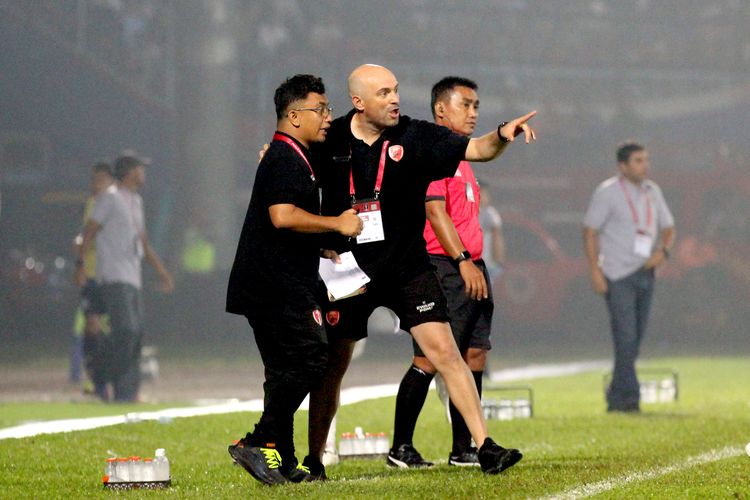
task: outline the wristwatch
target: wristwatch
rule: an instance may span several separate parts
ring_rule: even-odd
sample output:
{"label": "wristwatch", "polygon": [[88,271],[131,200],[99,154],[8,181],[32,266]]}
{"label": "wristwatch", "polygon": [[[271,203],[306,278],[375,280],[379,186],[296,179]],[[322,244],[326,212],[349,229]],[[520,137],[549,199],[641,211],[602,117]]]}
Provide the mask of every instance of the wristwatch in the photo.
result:
{"label": "wristwatch", "polygon": [[668,260],[670,256],[670,252],[668,248],[666,246],[662,246],[662,251],[664,255],[665,259],[667,259]]}
{"label": "wristwatch", "polygon": [[503,136],[502,137],[501,131],[500,133],[501,128],[508,124],[508,122],[502,122],[498,125],[497,130],[497,134],[499,138],[502,143],[507,143],[511,141]]}
{"label": "wristwatch", "polygon": [[472,256],[468,250],[463,250],[458,256],[454,258],[454,262],[457,264],[461,263],[461,262],[466,260],[470,260]]}

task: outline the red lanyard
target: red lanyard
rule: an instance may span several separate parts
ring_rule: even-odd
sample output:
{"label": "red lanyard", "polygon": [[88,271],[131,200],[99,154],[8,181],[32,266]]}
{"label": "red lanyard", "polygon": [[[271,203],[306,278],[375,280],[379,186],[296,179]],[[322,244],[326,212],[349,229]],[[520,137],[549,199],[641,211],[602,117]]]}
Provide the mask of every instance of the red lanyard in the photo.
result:
{"label": "red lanyard", "polygon": [[312,181],[315,182],[316,178],[312,167],[310,163],[299,146],[291,139],[288,137],[279,133],[274,133],[272,140],[285,142],[287,144],[296,152],[300,155],[308,167],[310,172]]}
{"label": "red lanyard", "polygon": [[[375,199],[379,198],[379,193],[380,193],[386,160],[386,154],[389,142],[387,139],[383,143],[374,190]],[[353,176],[351,165],[350,167],[350,195],[354,200],[356,197]]]}
{"label": "red lanyard", "polygon": [[[639,225],[639,219],[637,211],[633,201],[622,177],[620,177],[619,180],[620,186],[625,196],[631,212],[634,222],[637,228]],[[646,229],[650,228],[652,221],[652,210],[650,200],[650,198],[646,192],[645,188],[641,190],[645,197],[646,201],[646,206],[647,218],[645,230]]]}

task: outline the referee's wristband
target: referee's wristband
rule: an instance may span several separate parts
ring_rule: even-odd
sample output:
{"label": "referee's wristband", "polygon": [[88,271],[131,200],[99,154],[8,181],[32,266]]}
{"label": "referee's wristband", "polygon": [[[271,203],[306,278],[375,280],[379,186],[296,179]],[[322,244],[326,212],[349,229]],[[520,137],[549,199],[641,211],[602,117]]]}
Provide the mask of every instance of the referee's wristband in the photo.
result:
{"label": "referee's wristband", "polygon": [[459,264],[464,261],[469,260],[472,258],[471,253],[467,250],[462,251],[457,257],[454,258],[454,263]]}
{"label": "referee's wristband", "polygon": [[501,142],[502,143],[506,143],[510,142],[510,139],[505,138],[501,133],[501,128],[508,124],[508,122],[502,122],[498,125],[497,129],[497,133],[498,137]]}

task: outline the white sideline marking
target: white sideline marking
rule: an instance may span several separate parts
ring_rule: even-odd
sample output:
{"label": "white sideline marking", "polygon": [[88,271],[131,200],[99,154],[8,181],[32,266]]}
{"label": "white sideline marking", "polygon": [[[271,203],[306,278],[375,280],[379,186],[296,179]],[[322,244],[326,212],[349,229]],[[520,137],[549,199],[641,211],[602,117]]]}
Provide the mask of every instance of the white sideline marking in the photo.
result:
{"label": "white sideline marking", "polygon": [[512,369],[501,370],[492,373],[490,379],[494,382],[504,382],[533,379],[556,377],[600,370],[611,368],[612,362],[600,360],[601,361],[590,361],[574,363],[557,364],[533,365]]}
{"label": "white sideline marking", "polygon": [[633,473],[594,483],[588,484],[560,493],[542,497],[545,500],[561,499],[570,500],[584,498],[604,493],[627,485],[631,483],[640,482],[655,479],[665,475],[684,470],[695,466],[735,457],[743,454],[743,449],[735,447],[726,447],[719,450],[712,450],[703,454],[686,458],[682,461],[666,466]]}
{"label": "white sideline marking", "polygon": [[[141,421],[188,417],[239,412],[260,412],[263,408],[263,399],[256,399],[242,402],[238,401],[210,405],[168,409],[152,412],[136,412],[125,415],[31,422],[0,430],[0,440],[12,438],[24,438],[38,435],[85,430],[127,423],[131,421]],[[491,381],[510,381],[561,376],[602,369],[608,364],[602,360],[576,363],[544,365],[532,365],[521,368],[497,371],[491,374]],[[348,405],[367,400],[393,396],[397,394],[399,384],[386,384],[362,387],[355,387],[341,390],[341,405]],[[307,409],[309,400],[306,398],[299,409]]]}

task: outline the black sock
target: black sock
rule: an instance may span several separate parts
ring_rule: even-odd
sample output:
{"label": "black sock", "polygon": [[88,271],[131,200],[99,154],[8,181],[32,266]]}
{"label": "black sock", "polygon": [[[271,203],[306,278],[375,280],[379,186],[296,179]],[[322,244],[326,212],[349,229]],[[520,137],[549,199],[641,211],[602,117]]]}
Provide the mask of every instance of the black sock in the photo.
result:
{"label": "black sock", "polygon": [[396,402],[393,444],[393,448],[397,448],[403,444],[412,444],[413,435],[417,420],[426,398],[430,384],[434,376],[412,365],[405,374],[400,384]]}
{"label": "black sock", "polygon": [[[468,451],[471,446],[471,434],[463,418],[451,401],[449,408],[450,409],[453,438],[453,447],[452,454],[460,454]],[[471,371],[481,400],[483,371]]]}

